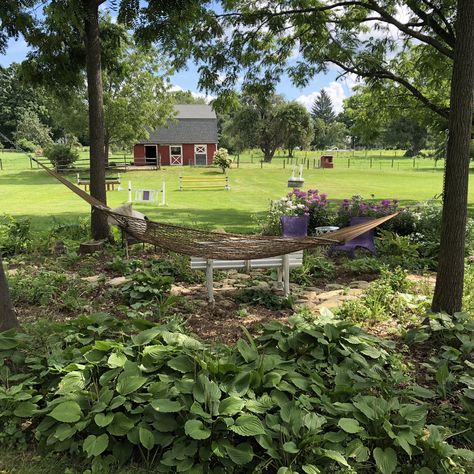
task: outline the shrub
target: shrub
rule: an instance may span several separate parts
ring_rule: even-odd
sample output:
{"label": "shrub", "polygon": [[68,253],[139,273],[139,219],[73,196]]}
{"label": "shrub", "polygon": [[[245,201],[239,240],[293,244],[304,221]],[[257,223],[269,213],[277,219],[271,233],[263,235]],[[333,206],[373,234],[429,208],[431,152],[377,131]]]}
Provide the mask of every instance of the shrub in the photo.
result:
{"label": "shrub", "polygon": [[334,277],[336,273],[336,268],[334,263],[326,257],[321,255],[305,253],[302,266],[291,270],[292,279],[298,284],[303,285],[311,285],[314,279],[318,278],[325,279],[330,279]]}
{"label": "shrub", "polygon": [[379,258],[369,257],[362,257],[348,260],[343,264],[344,268],[350,271],[355,274],[376,274],[380,273],[383,265]]}
{"label": "shrub", "polygon": [[61,144],[54,144],[46,149],[45,154],[54,166],[58,169],[71,167],[79,157],[79,153],[69,145]]}
{"label": "shrub", "polygon": [[146,268],[144,271],[138,272],[132,275],[131,280],[125,284],[122,288],[123,295],[129,304],[133,304],[138,302],[153,301],[160,301],[169,293],[173,281],[173,277],[161,275],[153,272]]}
{"label": "shrub", "polygon": [[35,151],[38,147],[39,146],[25,138],[21,138],[17,140],[17,142],[18,146],[27,152],[31,153]]}
{"label": "shrub", "polygon": [[225,173],[226,169],[230,168],[232,163],[232,158],[229,156],[228,151],[226,148],[219,148],[214,154],[213,162],[214,164],[222,169],[223,173]]}
{"label": "shrub", "polygon": [[19,219],[6,215],[0,218],[0,253],[6,256],[11,256],[28,251],[31,245],[30,219]]}
{"label": "shrub", "polygon": [[[150,472],[251,472],[375,472],[469,472],[464,459],[472,459],[473,452],[453,447],[462,439],[455,425],[452,431],[432,424],[432,412],[424,401],[432,392],[414,383],[402,370],[393,344],[383,342],[350,323],[338,321],[327,315],[311,322],[302,316],[292,317],[287,325],[274,322],[264,325],[262,335],[255,340],[248,335],[231,348],[210,347],[167,326],[152,325],[142,321],[122,321],[103,314],[84,317],[59,325],[44,326],[38,340],[12,331],[0,334],[0,428],[16,426],[15,435],[25,438],[34,434],[41,447],[51,452],[67,452],[90,461],[94,472],[105,472],[112,466],[140,459]],[[462,387],[471,382],[465,378]]]}

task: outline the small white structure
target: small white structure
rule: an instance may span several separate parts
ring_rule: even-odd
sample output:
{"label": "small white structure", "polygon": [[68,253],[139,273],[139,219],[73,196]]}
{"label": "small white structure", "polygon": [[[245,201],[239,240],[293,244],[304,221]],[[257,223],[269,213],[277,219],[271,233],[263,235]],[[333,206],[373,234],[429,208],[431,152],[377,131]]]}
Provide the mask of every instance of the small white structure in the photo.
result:
{"label": "small white structure", "polygon": [[303,165],[300,165],[299,172],[299,177],[295,177],[295,167],[293,164],[292,174],[290,178],[288,180],[288,187],[297,188],[299,188],[303,186],[304,182],[304,178],[302,177],[303,169]]}
{"label": "small white structure", "polygon": [[[155,203],[159,205],[166,206],[166,190],[165,181],[163,180],[161,189],[157,190],[151,189],[144,189],[132,188],[132,184],[130,180],[128,183],[128,202],[130,203],[134,202],[145,203]],[[161,200],[160,197],[160,192],[161,194]]]}
{"label": "small white structure", "polygon": [[237,269],[248,271],[253,268],[278,268],[278,280],[280,283],[283,279],[283,288],[285,296],[289,296],[289,272],[290,268],[295,268],[303,265],[303,250],[288,254],[274,257],[249,260],[219,260],[207,259],[196,257],[191,257],[191,269],[206,270],[206,284],[208,292],[208,298],[209,302],[214,302],[213,289],[213,270],[216,269],[222,270]]}

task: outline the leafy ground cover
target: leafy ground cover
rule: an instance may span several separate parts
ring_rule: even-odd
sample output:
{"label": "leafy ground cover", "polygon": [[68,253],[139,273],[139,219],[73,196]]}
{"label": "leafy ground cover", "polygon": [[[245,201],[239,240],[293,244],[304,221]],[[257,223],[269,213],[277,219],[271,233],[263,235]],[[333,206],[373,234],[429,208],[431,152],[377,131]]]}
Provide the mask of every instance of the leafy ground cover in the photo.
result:
{"label": "leafy ground cover", "polygon": [[[260,164],[242,164],[238,170],[234,166],[229,172],[232,191],[200,190],[180,192],[178,188],[178,176],[182,173],[208,176],[214,174],[221,175],[220,169],[204,168],[206,169],[167,167],[160,171],[132,171],[122,175],[124,182],[131,180],[134,186],[160,188],[162,180],[166,181],[168,206],[163,208],[147,205],[136,205],[137,209],[145,212],[152,218],[170,222],[213,228],[222,228],[227,231],[250,232],[256,230],[256,218],[262,218],[270,201],[285,195],[287,191],[287,181],[291,171],[282,167],[283,158],[275,158],[274,163],[260,168]],[[40,170],[29,168],[29,160],[22,155],[4,152],[2,156],[4,169],[0,173],[0,205],[3,212],[16,216],[29,216],[34,228],[46,230],[57,222],[77,222],[79,218],[87,216],[89,212],[88,206],[63,186]],[[359,193],[367,198],[383,199],[388,198],[399,199],[402,204],[428,199],[441,192],[442,182],[442,173],[431,169],[413,169],[408,166],[400,169],[350,168],[336,161],[336,167],[331,170],[304,170],[305,188],[315,188],[326,193],[333,199],[343,199]],[[127,200],[127,191],[110,191],[108,195],[109,205],[116,206]],[[420,160],[430,166],[434,163],[430,160]],[[471,190],[470,201],[474,202],[474,191]],[[397,157],[403,163],[412,161],[402,158]]]}
{"label": "leafy ground cover", "polygon": [[[342,258],[332,261],[320,254],[309,255],[292,298],[286,301],[277,293],[270,291],[271,273],[258,273],[259,283],[253,286],[247,278],[226,299],[234,303],[217,314],[194,294],[172,292],[177,285],[185,291],[202,285],[202,275],[191,271],[185,258],[133,248],[132,259],[125,261],[122,251],[110,245],[102,255],[77,256],[77,243],[88,229],[75,226],[54,228],[50,239],[38,242],[31,236],[31,250],[15,247],[7,259],[9,282],[24,331],[0,335],[0,427],[0,469],[19,473],[42,472],[155,472],[370,473],[469,473],[472,469],[474,394],[474,329],[472,317],[461,314],[450,317],[426,314],[426,297],[432,289],[419,278],[415,288],[402,269],[386,270],[380,260],[363,256],[351,261]],[[344,289],[353,278],[372,280],[353,309],[351,300],[332,310],[311,311],[304,300],[299,301],[299,286],[312,289],[326,282]],[[219,334],[228,332],[234,342],[240,322],[252,332],[241,329],[236,343],[218,344],[215,335],[206,339],[199,335],[198,314],[213,324],[213,318],[220,320]],[[466,308],[470,308],[474,286],[466,284]],[[253,314],[265,314],[263,325],[251,323]],[[234,275],[217,274],[218,285]],[[40,458],[46,451],[55,471]],[[468,265],[468,281],[474,281],[474,268]],[[107,284],[125,277],[118,286]]]}

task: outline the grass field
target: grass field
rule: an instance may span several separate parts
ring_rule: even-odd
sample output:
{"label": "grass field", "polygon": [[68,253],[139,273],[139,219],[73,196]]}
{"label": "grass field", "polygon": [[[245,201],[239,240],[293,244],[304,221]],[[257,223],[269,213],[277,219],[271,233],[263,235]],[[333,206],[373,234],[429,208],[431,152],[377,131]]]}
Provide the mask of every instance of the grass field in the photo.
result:
{"label": "grass field", "polygon": [[[291,162],[278,155],[271,164],[260,164],[261,156],[254,152],[248,152],[240,156],[240,167],[229,170],[231,190],[190,190],[179,192],[178,187],[178,178],[180,174],[208,177],[221,175],[221,171],[213,168],[193,168],[167,167],[157,171],[130,171],[121,175],[124,188],[131,179],[133,187],[157,189],[164,178],[167,189],[167,207],[136,204],[136,208],[145,212],[153,219],[186,225],[197,225],[210,228],[222,228],[229,232],[251,232],[256,226],[254,217],[262,216],[271,201],[288,193],[287,180],[291,172]],[[402,152],[383,152],[381,158],[379,151],[366,153],[362,151],[352,156],[352,152],[337,152],[334,169],[312,169],[312,161],[321,153],[309,151],[305,158],[310,161],[310,170],[306,164],[304,172],[305,184],[304,189],[315,188],[328,194],[330,199],[343,199],[358,193],[369,199],[372,194],[375,199],[396,198],[405,203],[428,199],[442,191],[443,164],[439,161],[435,170],[433,160],[417,159],[413,168],[413,159],[401,158]],[[40,169],[30,169],[29,159],[23,154],[5,152],[0,155],[3,166],[0,176],[0,212],[14,216],[31,218],[33,229],[47,229],[54,221],[69,222],[88,215],[89,211],[88,205]],[[108,204],[112,207],[119,205],[127,200],[127,191],[109,191]],[[474,190],[470,189],[469,201],[474,205]],[[297,152],[298,163],[305,157],[305,152]],[[73,173],[69,179],[75,180]]]}

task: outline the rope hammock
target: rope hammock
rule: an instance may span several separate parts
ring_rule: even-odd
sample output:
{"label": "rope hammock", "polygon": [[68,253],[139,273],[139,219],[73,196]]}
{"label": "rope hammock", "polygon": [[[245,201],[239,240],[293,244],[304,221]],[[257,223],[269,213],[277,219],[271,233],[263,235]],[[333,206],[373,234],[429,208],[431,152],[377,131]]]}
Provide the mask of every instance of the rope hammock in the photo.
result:
{"label": "rope hammock", "polygon": [[32,156],[27,155],[51,175],[92,206],[96,210],[104,213],[111,217],[123,231],[140,241],[152,244],[158,247],[185,255],[210,259],[233,260],[247,260],[272,257],[310,248],[319,245],[329,245],[347,242],[393,218],[396,214],[389,215],[360,224],[348,227],[319,236],[299,238],[292,238],[277,236],[264,236],[221,233],[196,229],[151,221],[118,213],[114,211],[62,176],[49,168]]}

